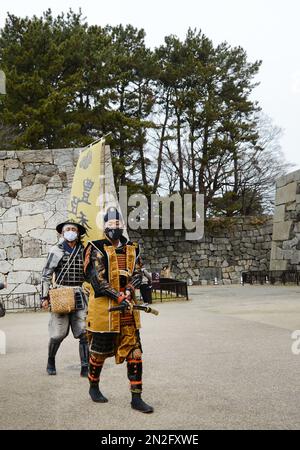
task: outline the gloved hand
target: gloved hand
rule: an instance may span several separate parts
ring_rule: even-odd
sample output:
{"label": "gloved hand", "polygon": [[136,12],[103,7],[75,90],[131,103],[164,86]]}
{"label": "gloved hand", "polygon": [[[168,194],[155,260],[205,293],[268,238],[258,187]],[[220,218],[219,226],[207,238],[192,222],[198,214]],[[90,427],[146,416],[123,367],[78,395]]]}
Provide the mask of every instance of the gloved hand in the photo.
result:
{"label": "gloved hand", "polygon": [[49,297],[45,297],[41,299],[41,308],[44,309],[48,309],[50,303],[49,301]]}
{"label": "gloved hand", "polygon": [[120,306],[125,308],[123,309],[128,309],[132,310],[133,305],[132,304],[130,300],[131,300],[131,296],[129,293],[129,295],[122,292],[121,292],[118,298],[119,307]]}

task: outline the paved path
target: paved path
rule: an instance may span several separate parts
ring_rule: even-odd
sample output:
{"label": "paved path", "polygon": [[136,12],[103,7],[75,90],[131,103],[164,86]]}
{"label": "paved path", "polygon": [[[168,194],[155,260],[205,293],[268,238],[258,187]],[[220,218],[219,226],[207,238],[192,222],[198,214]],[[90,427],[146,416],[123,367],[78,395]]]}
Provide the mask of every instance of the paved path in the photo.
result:
{"label": "paved path", "polygon": [[79,362],[77,342],[70,336],[63,342],[57,357],[57,377],[49,377],[45,371],[47,347],[47,313],[24,313],[8,314],[0,320],[0,327],[7,335],[7,355],[0,355],[0,429],[153,429],[179,430],[184,429],[291,429],[300,428],[299,400],[300,396],[300,355],[294,355],[291,350],[292,343],[291,332],[300,328],[300,287],[246,286],[209,286],[190,288],[191,301],[156,304],[161,313],[158,318],[143,313],[144,383],[144,399],[155,407],[155,414],[145,415],[131,410],[125,364],[117,367],[111,358],[104,368],[102,379],[102,391],[110,399],[107,404],[95,404],[89,400],[87,380],[79,378]]}

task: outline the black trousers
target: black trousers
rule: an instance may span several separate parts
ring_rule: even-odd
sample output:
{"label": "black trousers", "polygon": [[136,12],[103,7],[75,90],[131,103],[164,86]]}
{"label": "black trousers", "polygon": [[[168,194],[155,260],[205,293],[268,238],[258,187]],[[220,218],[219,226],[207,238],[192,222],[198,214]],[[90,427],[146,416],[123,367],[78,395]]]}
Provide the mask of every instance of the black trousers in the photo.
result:
{"label": "black trousers", "polygon": [[140,287],[140,291],[143,302],[148,303],[152,303],[152,288],[150,287],[146,284],[142,284]]}

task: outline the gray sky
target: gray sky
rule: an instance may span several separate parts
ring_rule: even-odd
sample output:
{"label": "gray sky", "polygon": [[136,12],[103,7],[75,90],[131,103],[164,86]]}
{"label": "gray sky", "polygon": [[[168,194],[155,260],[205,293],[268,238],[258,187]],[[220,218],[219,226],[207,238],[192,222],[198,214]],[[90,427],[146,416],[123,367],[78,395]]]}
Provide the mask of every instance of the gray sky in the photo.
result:
{"label": "gray sky", "polygon": [[147,34],[146,43],[152,47],[160,45],[167,34],[174,34],[183,39],[188,27],[200,29],[217,44],[225,40],[232,46],[240,45],[246,50],[250,61],[264,60],[257,79],[262,84],[254,90],[254,98],[258,100],[264,112],[272,118],[275,124],[281,127],[284,132],[281,143],[286,159],[295,164],[295,168],[300,168],[300,45],[300,0],[153,0],[149,1],[137,0],[29,0],[2,0],[0,10],[0,24],[2,28],[7,11],[19,16],[41,15],[43,11],[50,7],[55,14],[67,10],[71,7],[76,11],[81,6],[89,24],[103,25],[131,24],[139,28],[144,28]]}

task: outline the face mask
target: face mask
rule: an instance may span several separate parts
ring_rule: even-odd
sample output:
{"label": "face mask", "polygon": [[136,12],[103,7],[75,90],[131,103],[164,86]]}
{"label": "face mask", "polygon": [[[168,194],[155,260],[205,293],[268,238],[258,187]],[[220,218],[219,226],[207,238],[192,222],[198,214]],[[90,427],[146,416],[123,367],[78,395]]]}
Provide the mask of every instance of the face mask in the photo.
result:
{"label": "face mask", "polygon": [[113,240],[119,240],[123,233],[123,229],[119,228],[106,228],[105,231],[106,236]]}
{"label": "face mask", "polygon": [[72,231],[67,231],[65,232],[64,233],[64,237],[67,241],[71,242],[77,239],[78,234],[76,232]]}

